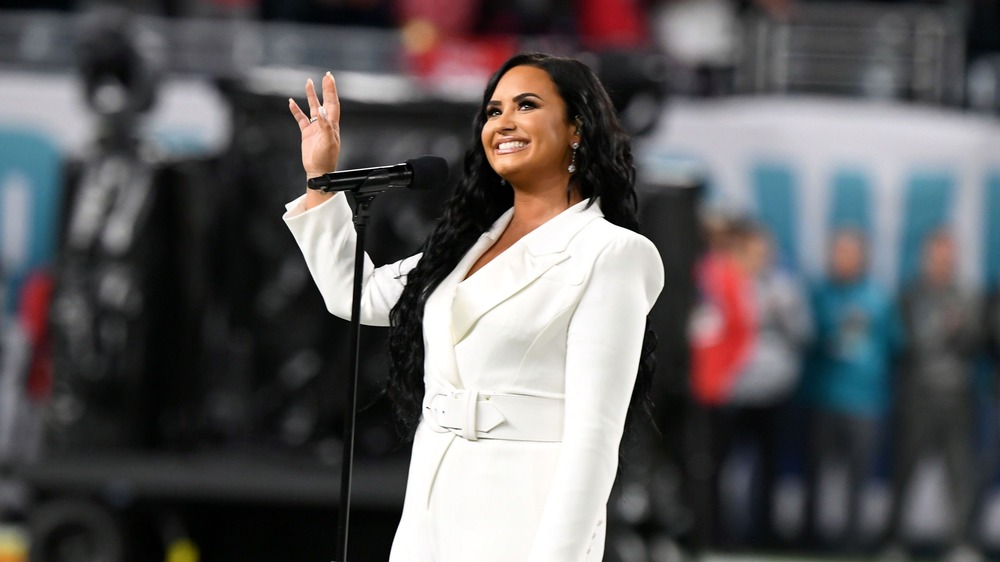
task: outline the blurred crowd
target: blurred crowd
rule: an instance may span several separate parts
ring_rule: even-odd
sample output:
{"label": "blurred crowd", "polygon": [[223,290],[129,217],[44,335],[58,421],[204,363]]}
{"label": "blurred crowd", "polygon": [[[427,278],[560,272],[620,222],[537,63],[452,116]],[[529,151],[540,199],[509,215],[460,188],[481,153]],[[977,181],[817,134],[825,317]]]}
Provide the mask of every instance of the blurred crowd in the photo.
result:
{"label": "blurred crowd", "polygon": [[[517,0],[502,3],[479,0],[132,0],[125,2],[110,0],[6,0],[3,9],[80,11],[96,4],[121,4],[136,12],[178,18],[227,17],[253,20],[298,22],[312,24],[402,29],[417,43],[426,44],[436,37],[505,36],[546,36],[557,35],[576,38],[588,49],[661,47],[681,59],[693,57],[710,64],[731,56],[728,43],[737,37],[735,14],[756,9],[779,21],[794,18],[798,4],[809,4],[813,0]],[[1000,4],[995,0],[924,0],[915,4],[951,7],[962,20],[967,31],[966,49],[970,61],[981,54],[1000,51],[1000,35],[995,32],[1000,22]],[[904,5],[915,3],[908,0],[875,0],[879,3]],[[677,31],[689,45],[678,45]]]}
{"label": "blurred crowd", "polygon": [[[693,399],[708,418],[714,494],[704,535],[708,543],[724,547],[740,540],[772,547],[790,539],[775,528],[776,483],[783,472],[798,472],[805,484],[805,497],[793,544],[851,552],[880,552],[885,559],[904,560],[918,543],[907,530],[915,480],[923,461],[943,461],[949,505],[940,506],[951,525],[945,541],[947,560],[977,560],[983,501],[995,478],[995,459],[987,459],[982,427],[984,394],[996,395],[996,360],[1000,342],[1000,299],[963,289],[955,282],[957,248],[951,232],[943,227],[928,233],[923,241],[920,272],[895,295],[868,276],[868,242],[864,231],[846,227],[830,232],[826,277],[807,282],[783,268],[767,229],[748,219],[714,216],[705,221],[709,248],[697,267],[698,304],[691,320],[691,387]],[[750,531],[739,537],[725,519],[724,468],[738,449],[750,442],[756,450]],[[891,490],[888,514],[872,533],[865,495],[870,483],[881,476]],[[832,524],[828,514],[838,512],[846,515]]]}

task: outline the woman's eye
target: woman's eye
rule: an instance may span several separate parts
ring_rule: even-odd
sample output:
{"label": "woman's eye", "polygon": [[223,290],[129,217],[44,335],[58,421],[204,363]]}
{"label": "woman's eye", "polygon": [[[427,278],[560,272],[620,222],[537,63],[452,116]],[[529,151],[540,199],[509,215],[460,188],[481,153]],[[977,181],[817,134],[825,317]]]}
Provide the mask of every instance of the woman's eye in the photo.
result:
{"label": "woman's eye", "polygon": [[520,109],[532,109],[536,107],[537,106],[533,103],[535,102],[527,101],[523,101],[519,106]]}
{"label": "woman's eye", "polygon": [[501,113],[499,109],[494,107],[495,108],[488,108],[486,111],[486,117],[488,118],[493,117],[500,114]]}

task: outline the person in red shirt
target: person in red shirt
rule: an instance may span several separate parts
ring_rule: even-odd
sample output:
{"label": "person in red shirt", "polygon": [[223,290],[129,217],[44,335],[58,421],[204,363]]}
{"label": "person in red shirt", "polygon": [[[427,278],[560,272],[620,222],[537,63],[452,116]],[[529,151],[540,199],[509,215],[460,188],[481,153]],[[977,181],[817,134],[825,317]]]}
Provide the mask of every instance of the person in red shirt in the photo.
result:
{"label": "person in red shirt", "polygon": [[714,217],[705,222],[709,249],[696,266],[695,274],[700,297],[691,318],[689,337],[691,350],[690,391],[694,408],[689,420],[691,441],[688,472],[692,481],[691,499],[696,522],[693,540],[696,549],[717,546],[726,540],[719,517],[719,476],[733,434],[734,410],[728,407],[733,390],[752,353],[756,328],[752,275],[742,265],[738,254],[742,238],[750,224],[726,217]]}
{"label": "person in red shirt", "polygon": [[741,225],[734,223],[714,226],[717,231],[711,234],[710,249],[696,267],[696,276],[700,294],[700,301],[693,315],[690,335],[692,347],[691,366],[691,390],[696,403],[711,407],[723,405],[727,402],[738,375],[746,364],[753,346],[755,327],[752,278],[743,268],[736,253]]}

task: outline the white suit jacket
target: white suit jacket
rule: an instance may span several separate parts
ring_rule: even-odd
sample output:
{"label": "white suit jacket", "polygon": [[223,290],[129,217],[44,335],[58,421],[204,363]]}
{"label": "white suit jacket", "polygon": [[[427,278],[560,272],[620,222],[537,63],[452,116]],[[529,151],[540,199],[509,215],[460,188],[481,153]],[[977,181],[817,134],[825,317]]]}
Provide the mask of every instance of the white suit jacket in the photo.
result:
{"label": "white suit jacket", "polygon": [[[576,562],[602,560],[606,503],[616,474],[620,440],[638,366],[646,317],[663,286],[663,267],[657,250],[646,238],[605,221],[598,202],[588,208],[584,200],[535,229],[465,280],[472,265],[502,234],[513,214],[510,209],[477,241],[451,273],[429,297],[424,311],[425,383],[429,386],[565,399],[562,442],[547,443],[489,439],[469,440],[422,419],[415,435],[402,518],[389,560],[431,562]],[[355,237],[350,208],[341,194],[306,212],[301,198],[289,204],[284,219],[296,239],[330,312],[344,319],[350,318]],[[366,255],[361,315],[363,324],[387,327],[389,313],[404,288],[407,272],[421,259],[418,255],[376,269]]]}

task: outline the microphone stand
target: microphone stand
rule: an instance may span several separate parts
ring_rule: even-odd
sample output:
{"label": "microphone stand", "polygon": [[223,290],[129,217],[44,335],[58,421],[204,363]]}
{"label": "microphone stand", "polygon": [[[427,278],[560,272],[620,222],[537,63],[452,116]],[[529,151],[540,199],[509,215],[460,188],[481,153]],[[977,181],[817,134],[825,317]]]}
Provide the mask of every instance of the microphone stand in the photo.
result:
{"label": "microphone stand", "polygon": [[349,351],[350,358],[346,389],[347,402],[344,412],[344,433],[341,475],[340,505],[338,515],[337,556],[334,560],[338,562],[347,562],[347,556],[351,494],[357,396],[357,387],[359,375],[360,335],[360,312],[365,250],[365,237],[370,215],[370,206],[378,192],[362,194],[358,191],[350,193],[354,196],[355,204],[353,221],[356,232],[356,241]]}

